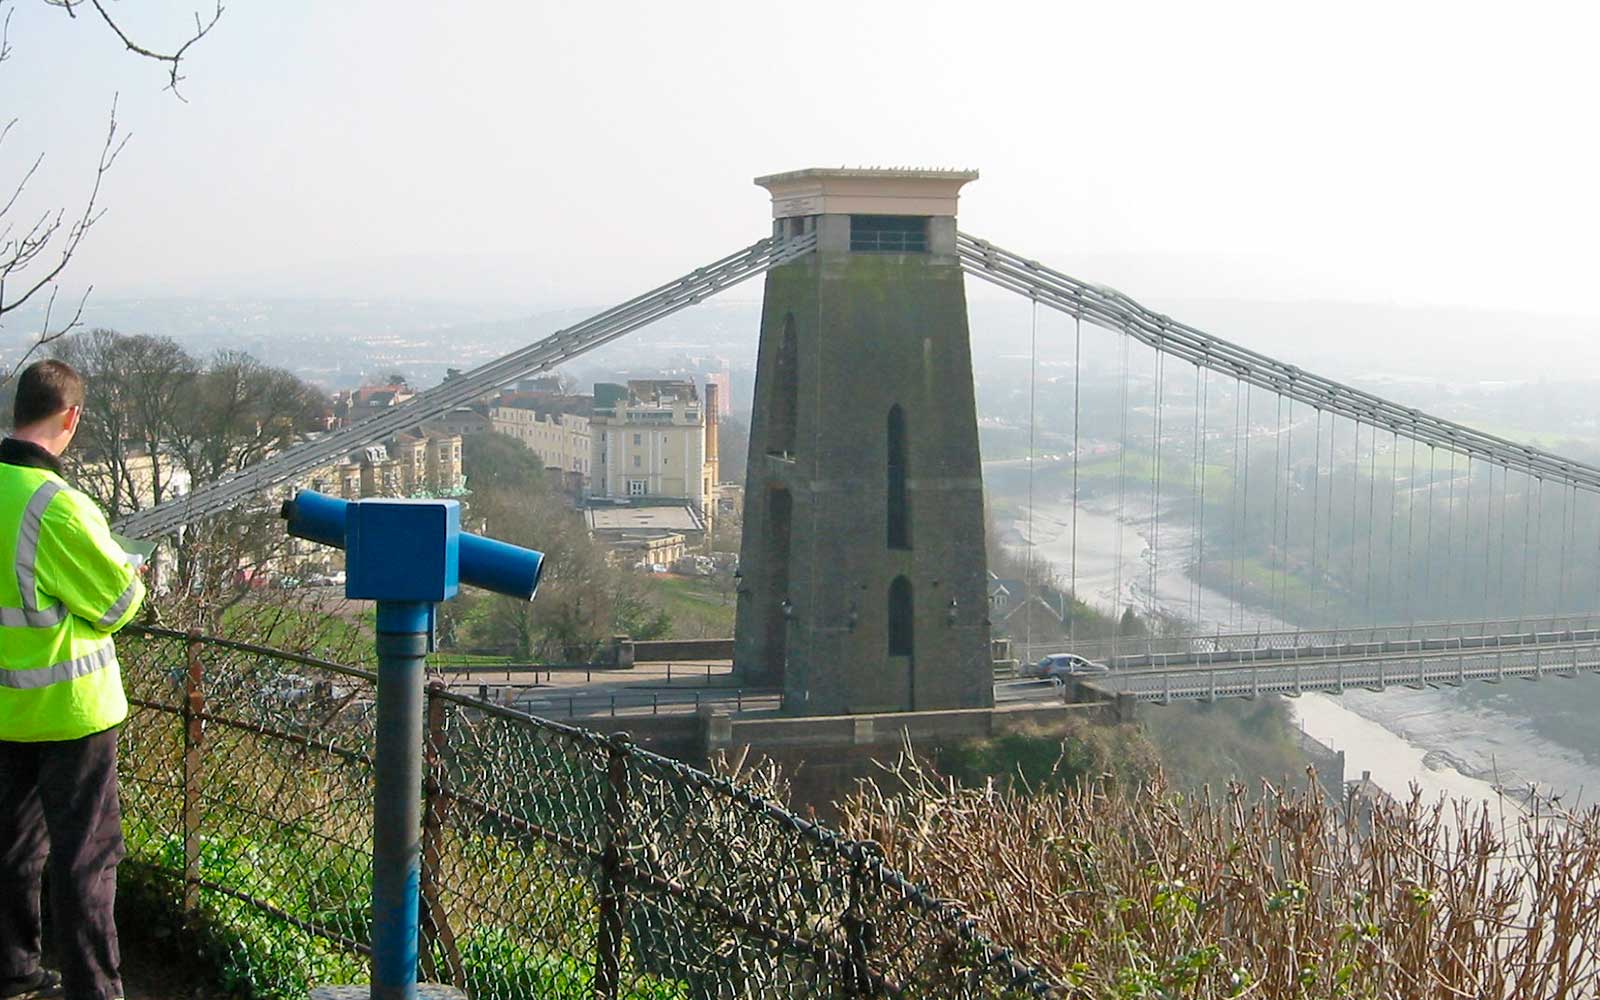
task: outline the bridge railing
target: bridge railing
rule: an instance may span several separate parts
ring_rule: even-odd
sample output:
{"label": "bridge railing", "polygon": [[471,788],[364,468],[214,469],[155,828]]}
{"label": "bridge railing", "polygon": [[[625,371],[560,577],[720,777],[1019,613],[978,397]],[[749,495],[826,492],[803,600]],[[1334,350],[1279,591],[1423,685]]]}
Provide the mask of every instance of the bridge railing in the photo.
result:
{"label": "bridge railing", "polygon": [[1253,650],[1322,648],[1349,645],[1436,641],[1487,637],[1588,631],[1600,628],[1600,614],[1568,614],[1480,620],[1441,621],[1344,627],[1202,633],[1176,636],[1127,636],[1116,639],[1101,639],[1072,643],[1036,643],[1025,648],[1024,661],[1034,663],[1049,653],[1073,652],[1103,663],[1130,657],[1145,658],[1170,654],[1240,652]]}
{"label": "bridge railing", "polygon": [[1573,677],[1600,669],[1600,633],[1589,631],[1548,632],[1524,636],[1419,641],[1386,644],[1406,647],[1400,651],[1379,651],[1371,647],[1325,647],[1302,656],[1237,661],[1215,664],[1156,665],[1149,668],[1118,671],[1091,680],[1094,686],[1158,703],[1278,694],[1335,693],[1358,689],[1381,690],[1397,686],[1417,688],[1519,678]]}
{"label": "bridge railing", "polygon": [[[1053,984],[983,938],[963,911],[886,868],[872,844],[848,840],[726,781],[613,738],[536,718],[433,687],[428,696],[422,874],[422,976],[462,987],[476,1000],[510,1000],[514,997],[918,996],[993,997],[1048,994]],[[219,955],[232,983],[264,996],[303,995],[307,983],[365,982],[368,950],[374,676],[362,670],[252,645],[159,629],[131,628],[118,641],[134,712],[124,729],[123,781],[131,876],[182,911],[189,931]]]}

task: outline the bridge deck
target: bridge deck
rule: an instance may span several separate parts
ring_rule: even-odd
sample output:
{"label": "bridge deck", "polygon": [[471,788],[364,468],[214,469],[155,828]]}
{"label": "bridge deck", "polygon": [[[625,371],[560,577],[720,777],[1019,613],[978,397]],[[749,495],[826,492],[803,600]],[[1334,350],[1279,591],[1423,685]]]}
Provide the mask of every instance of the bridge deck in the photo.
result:
{"label": "bridge deck", "polygon": [[1575,677],[1585,672],[1600,672],[1600,633],[1584,632],[1455,640],[1447,643],[1441,640],[1285,650],[1219,653],[1212,662],[1194,662],[1194,653],[1184,665],[1128,666],[1095,680],[1096,686],[1155,703],[1275,694],[1338,693],[1353,689],[1381,690],[1398,685],[1417,687],[1463,684],[1471,680],[1497,681],[1509,678]]}

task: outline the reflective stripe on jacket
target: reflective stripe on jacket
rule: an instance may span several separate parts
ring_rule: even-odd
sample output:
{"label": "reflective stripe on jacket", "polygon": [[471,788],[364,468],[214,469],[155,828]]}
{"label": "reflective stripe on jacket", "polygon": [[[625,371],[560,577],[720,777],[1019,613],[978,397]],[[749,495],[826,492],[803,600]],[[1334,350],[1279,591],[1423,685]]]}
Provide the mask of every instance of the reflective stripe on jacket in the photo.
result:
{"label": "reflective stripe on jacket", "polygon": [[0,740],[23,742],[70,740],[100,732],[123,721],[128,711],[112,636],[135,615],[145,595],[142,581],[110,534],[104,516],[94,502],[47,469],[0,463]]}

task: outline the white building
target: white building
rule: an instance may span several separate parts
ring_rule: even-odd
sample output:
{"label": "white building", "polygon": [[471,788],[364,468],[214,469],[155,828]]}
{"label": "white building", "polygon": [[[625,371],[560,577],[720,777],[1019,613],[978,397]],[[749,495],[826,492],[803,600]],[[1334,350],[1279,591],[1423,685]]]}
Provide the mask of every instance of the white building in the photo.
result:
{"label": "white building", "polygon": [[590,492],[592,498],[610,498],[640,504],[657,504],[678,499],[693,509],[709,531],[715,513],[717,472],[716,386],[708,386],[708,399],[703,401],[693,382],[678,380],[632,380],[626,385],[596,384],[590,428],[593,447]]}

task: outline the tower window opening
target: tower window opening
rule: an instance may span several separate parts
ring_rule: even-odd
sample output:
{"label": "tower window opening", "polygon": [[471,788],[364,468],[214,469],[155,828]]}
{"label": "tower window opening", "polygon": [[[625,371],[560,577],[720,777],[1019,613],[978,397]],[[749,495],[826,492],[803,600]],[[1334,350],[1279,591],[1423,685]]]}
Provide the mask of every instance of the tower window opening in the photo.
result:
{"label": "tower window opening", "polygon": [[792,457],[795,452],[798,416],[798,348],[793,313],[785,317],[773,374],[775,382],[768,435],[768,454]]}
{"label": "tower window opening", "polygon": [[851,252],[908,253],[927,253],[927,217],[917,216],[851,215]]}
{"label": "tower window opening", "polygon": [[887,484],[886,503],[887,545],[889,549],[908,550],[912,547],[908,489],[908,448],[904,412],[898,404],[890,408],[887,421]]}
{"label": "tower window opening", "polygon": [[905,576],[899,576],[891,583],[888,594],[888,613],[887,618],[888,656],[912,656],[914,647],[913,608],[913,586]]}

